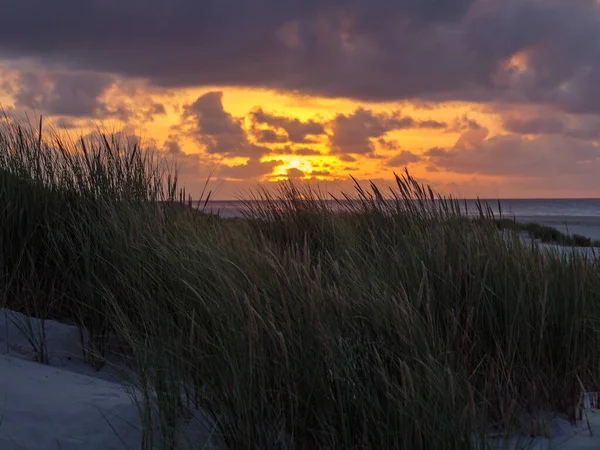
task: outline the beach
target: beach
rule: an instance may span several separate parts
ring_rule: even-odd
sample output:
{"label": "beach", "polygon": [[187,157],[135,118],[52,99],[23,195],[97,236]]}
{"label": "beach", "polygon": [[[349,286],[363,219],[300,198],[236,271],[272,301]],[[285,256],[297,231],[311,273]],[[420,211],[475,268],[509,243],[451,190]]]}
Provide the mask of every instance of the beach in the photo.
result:
{"label": "beach", "polygon": [[[25,142],[17,129],[18,154],[26,163],[11,159],[0,176],[2,297],[0,329],[0,449],[158,449],[314,449],[487,448],[502,435],[514,450],[513,440],[533,439],[534,448],[543,448],[549,437],[558,449],[598,448],[597,402],[583,400],[598,390],[600,274],[588,239],[565,236],[548,227],[515,225],[507,215],[560,226],[562,217],[594,216],[599,201],[513,201],[509,208],[487,209],[481,221],[475,204],[439,200],[407,174],[384,200],[377,185],[345,204],[320,201],[314,192],[299,194],[291,183],[275,198],[266,195],[253,202],[223,203],[221,219],[189,210],[160,167],[151,166],[137,148],[113,148],[102,139],[86,150],[96,158],[94,167],[83,159],[65,159],[63,148],[41,147],[35,133]],[[36,169],[54,163],[48,185],[41,184]],[[577,222],[589,236],[598,224],[591,219]]]}
{"label": "beach", "polygon": [[[124,367],[116,357],[97,370],[84,360],[84,354],[77,327],[51,320],[44,321],[0,308],[0,450],[121,450],[142,448],[142,425],[139,406],[133,390],[133,384],[127,383],[122,373]],[[196,414],[189,422],[181,424],[180,449],[224,450],[224,446],[217,438],[214,430],[201,414]],[[46,344],[45,354],[48,359],[40,363],[40,355],[32,346],[32,338]]]}
{"label": "beach", "polygon": [[[98,371],[84,363],[76,327],[53,321],[46,321],[44,325],[47,335],[49,360],[47,364],[36,362],[36,356],[18,324],[30,323],[33,329],[41,330],[42,324],[40,320],[5,310],[0,310],[0,439],[1,450],[109,450],[140,449],[142,444],[141,424],[138,407],[130,393],[120,381],[117,372],[108,365]],[[574,425],[563,415],[546,412],[539,419],[545,435],[532,437],[516,435],[507,442],[498,441],[497,450],[518,450],[525,444],[529,450],[588,450],[600,448],[600,412],[596,393],[588,393],[583,400],[582,420]],[[201,414],[197,414],[191,423],[183,423],[179,449],[227,450],[215,429]],[[492,443],[496,440],[490,437]]]}
{"label": "beach", "polygon": [[600,217],[596,216],[577,216],[555,215],[521,215],[515,217],[516,221],[522,223],[536,223],[553,227],[565,234],[579,234],[594,240],[600,240]]}

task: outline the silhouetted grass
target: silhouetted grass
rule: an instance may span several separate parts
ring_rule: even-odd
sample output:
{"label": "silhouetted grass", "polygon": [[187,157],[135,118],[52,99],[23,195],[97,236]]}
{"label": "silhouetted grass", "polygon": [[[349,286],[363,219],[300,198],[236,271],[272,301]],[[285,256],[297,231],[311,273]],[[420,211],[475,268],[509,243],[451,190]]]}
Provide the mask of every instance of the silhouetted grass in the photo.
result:
{"label": "silhouetted grass", "polygon": [[152,444],[152,416],[159,420],[163,448],[175,448],[177,424],[198,407],[213,418],[230,449],[466,449],[487,447],[490,434],[514,431],[524,414],[533,417],[545,410],[562,411],[574,419],[581,390],[579,379],[589,391],[598,390],[599,372],[600,274],[597,263],[582,256],[543,252],[522,242],[515,233],[503,237],[489,209],[481,204],[476,222],[462,215],[457,199],[440,197],[405,173],[396,177],[395,186],[360,188],[331,204],[323,194],[288,184],[277,195],[259,190],[245,220],[232,222],[198,214],[179,204],[174,176],[136,147],[119,147],[101,135],[95,144],[52,145],[27,128],[14,124],[0,139],[0,293],[8,307],[76,321],[97,336],[100,348],[105,334],[112,332],[126,345],[139,390],[148,446]]}
{"label": "silhouetted grass", "polygon": [[75,142],[65,142],[52,135],[44,139],[41,119],[38,128],[5,117],[0,123],[0,284],[3,303],[9,308],[32,315],[74,320],[89,331],[97,350],[102,353],[109,327],[104,310],[104,302],[95,288],[96,278],[107,271],[105,261],[114,243],[108,234],[113,214],[126,204],[133,208],[166,200],[172,201],[177,193],[176,174],[166,163],[141,148],[115,136],[97,134]]}

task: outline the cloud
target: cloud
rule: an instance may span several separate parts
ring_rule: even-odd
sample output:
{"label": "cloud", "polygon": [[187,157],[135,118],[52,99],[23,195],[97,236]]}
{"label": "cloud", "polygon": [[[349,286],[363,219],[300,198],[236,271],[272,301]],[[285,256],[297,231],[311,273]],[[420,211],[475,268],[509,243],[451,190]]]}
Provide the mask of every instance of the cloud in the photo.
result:
{"label": "cloud", "polygon": [[404,167],[412,163],[421,161],[422,158],[418,155],[412,152],[406,150],[402,150],[395,156],[389,159],[385,164],[389,167]]}
{"label": "cloud", "polygon": [[114,82],[113,76],[95,73],[44,72],[30,71],[20,72],[16,84],[16,90],[14,94],[16,106],[20,108],[34,109],[47,114],[74,117],[89,117],[106,115],[107,110],[107,104],[99,98]]}
{"label": "cloud", "polygon": [[262,162],[257,159],[250,159],[244,164],[229,166],[223,165],[219,167],[217,172],[220,177],[229,178],[240,180],[252,180],[272,173],[273,169],[284,163],[278,160]]}
{"label": "cloud", "polygon": [[[223,185],[223,181],[214,176],[216,169],[218,169],[218,161],[214,161],[210,159],[210,155],[195,153],[186,153],[182,148],[178,135],[170,135],[160,150],[163,156],[169,161],[174,162],[177,169],[178,177],[178,183],[180,188],[185,186],[186,193],[191,196],[193,200],[204,200],[210,191],[211,197],[217,192],[219,192]],[[204,198],[200,198],[203,194]]]}
{"label": "cloud", "polygon": [[383,138],[379,138],[377,142],[378,142],[380,147],[387,150],[396,150],[400,149],[400,145],[398,141],[396,140],[387,140]]}
{"label": "cloud", "polygon": [[311,0],[300,2],[292,0],[225,0],[208,5],[203,2],[179,2],[173,4],[160,0],[141,0],[93,2],[23,0],[7,3],[0,18],[0,58],[31,58],[51,64],[59,63],[70,67],[144,78],[159,86],[251,86],[331,97],[344,97],[367,101],[389,101],[407,99],[536,102],[553,105],[577,113],[600,112],[600,89],[596,81],[600,73],[600,7],[595,0],[441,0],[357,1]]}
{"label": "cloud", "polygon": [[543,135],[530,139],[516,134],[500,135],[487,138],[487,129],[464,132],[452,149],[447,150],[439,148],[431,149],[424,153],[429,163],[439,169],[456,173],[511,177],[540,177],[547,178],[596,173],[600,170],[600,148],[595,143],[574,138]]}
{"label": "cloud", "polygon": [[[155,101],[145,88],[142,83],[123,81],[112,75],[92,72],[72,71],[54,68],[48,69],[36,64],[26,64],[21,62],[10,66],[1,79],[5,92],[13,99],[15,108],[29,111],[33,110],[48,116],[58,116],[64,120],[85,118],[90,119],[101,119],[114,118],[130,123],[134,121],[148,122],[154,120],[155,116],[166,114],[165,105]],[[2,67],[0,63],[0,77],[2,74]]]}
{"label": "cloud", "polygon": [[133,98],[134,105],[130,105],[124,102],[120,103],[115,101],[115,106],[113,111],[111,111],[109,106],[109,115],[113,115],[126,122],[128,121],[137,120],[148,122],[153,121],[157,115],[165,115],[167,114],[165,106],[161,103],[155,102],[150,96],[145,96],[142,98]]}
{"label": "cloud", "polygon": [[597,117],[573,116],[540,112],[534,116],[530,117],[522,117],[508,116],[503,119],[503,125],[505,130],[513,133],[529,135],[538,135],[542,134],[555,135],[562,135],[573,138],[588,140],[600,139],[600,121]]}
{"label": "cloud", "polygon": [[483,128],[481,124],[475,120],[470,118],[467,113],[463,115],[455,118],[452,124],[448,129],[449,132],[462,132],[468,130],[478,130]]}
{"label": "cloud", "polygon": [[423,120],[425,121],[420,121],[416,123],[416,128],[422,128],[439,129],[443,129],[447,127],[447,124],[444,122],[433,120]]}
{"label": "cloud", "polygon": [[351,115],[337,114],[331,122],[332,133],[329,138],[330,149],[332,154],[374,155],[375,147],[372,139],[376,139],[385,146],[386,142],[383,138],[389,131],[414,128],[436,128],[445,127],[446,125],[436,121],[418,121],[408,116],[401,116],[400,112],[386,113],[375,113],[371,110],[359,107]]}
{"label": "cloud", "polygon": [[347,154],[341,154],[337,156],[340,161],[347,162],[356,162],[357,160],[356,158],[351,155]]}
{"label": "cloud", "polygon": [[74,129],[78,126],[77,125],[72,119],[66,118],[60,118],[60,119],[56,121],[56,126],[57,128],[67,130]]}
{"label": "cloud", "polygon": [[[268,135],[279,139],[285,139],[283,142],[289,141],[293,143],[309,143],[314,141],[308,136],[317,136],[325,134],[324,125],[314,120],[309,120],[304,122],[296,118],[292,118],[270,114],[265,112],[262,108],[255,108],[249,115],[255,135],[260,136]],[[271,128],[267,130],[261,129],[256,129],[257,125],[266,125]],[[277,140],[274,142],[282,142],[281,140]],[[285,135],[279,134],[281,132],[285,133]]]}
{"label": "cloud", "polygon": [[176,162],[181,175],[187,186],[188,182],[198,190],[211,174],[222,179],[245,181],[255,180],[271,173],[275,167],[284,163],[278,160],[262,162],[256,158],[249,158],[245,163],[241,164],[230,165],[224,164],[213,158],[214,155],[198,153],[187,153],[182,150],[178,136],[171,134],[164,144],[162,150],[165,155],[171,158]]}
{"label": "cloud", "polygon": [[174,156],[179,156],[184,155],[184,153],[178,141],[173,137],[171,137],[165,142],[164,146],[164,150],[166,154]]}
{"label": "cloud", "polygon": [[200,96],[195,102],[185,107],[184,112],[184,117],[189,123],[191,127],[190,133],[199,144],[210,154],[217,154],[229,157],[240,156],[257,158],[269,152],[268,148],[255,145],[250,142],[246,133],[242,126],[242,120],[234,117],[224,109],[222,101],[223,93],[219,91],[213,91]]}
{"label": "cloud", "polygon": [[288,178],[293,179],[300,179],[305,177],[305,173],[301,170],[296,168],[291,168],[286,171]]}
{"label": "cloud", "polygon": [[266,143],[270,144],[281,143],[285,143],[289,141],[289,139],[287,135],[278,134],[277,132],[270,129],[254,129],[253,132],[255,138],[258,143]]}
{"label": "cloud", "polygon": [[314,156],[321,155],[321,152],[317,150],[309,148],[303,147],[304,148],[299,148],[294,150],[293,153],[302,156]]}
{"label": "cloud", "polygon": [[249,0],[229,0],[209,5],[184,2],[172,5],[159,0],[80,4],[70,0],[57,0],[51,8],[41,0],[25,0],[18,4],[10,4],[0,20],[0,40],[5,55],[31,56],[68,62],[73,65],[150,78],[165,85],[261,85],[273,87],[300,87],[313,79],[318,84],[333,84],[322,77],[344,69],[346,64],[359,65],[372,52],[348,49],[340,32],[350,33],[359,42],[369,39],[383,40],[385,31],[397,29],[400,22],[418,29],[438,23],[458,20],[464,15],[472,0],[435,0],[426,4],[419,0],[386,1],[373,8],[370,1],[362,0],[342,5],[333,0],[297,2],[289,0],[266,0],[260,3]]}
{"label": "cloud", "polygon": [[437,147],[434,147],[424,152],[426,156],[435,158],[438,157],[450,157],[451,155],[449,151],[445,149]]}
{"label": "cloud", "polygon": [[504,128],[508,131],[521,134],[558,134],[563,132],[565,128],[565,125],[563,121],[554,117],[535,117],[537,118],[525,119],[508,118],[504,120]]}
{"label": "cloud", "polygon": [[333,174],[329,171],[325,170],[314,170],[310,173],[311,177],[320,177],[318,176],[325,177],[329,177]]}

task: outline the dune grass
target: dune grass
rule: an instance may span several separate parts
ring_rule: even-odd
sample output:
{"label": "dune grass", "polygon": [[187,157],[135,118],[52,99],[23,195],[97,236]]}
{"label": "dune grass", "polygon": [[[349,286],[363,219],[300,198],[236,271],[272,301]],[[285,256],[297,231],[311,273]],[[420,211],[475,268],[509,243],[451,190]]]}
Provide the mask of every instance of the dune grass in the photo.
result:
{"label": "dune grass", "polygon": [[[583,385],[589,391],[599,390],[600,271],[597,263],[579,256],[544,252],[512,235],[507,238],[498,234],[496,220],[482,204],[476,222],[462,216],[456,199],[439,197],[405,173],[391,187],[358,188],[332,207],[323,194],[287,183],[277,195],[258,190],[244,221],[224,221],[186,208],[172,168],[138,147],[104,137],[68,145],[42,137],[38,130],[10,121],[0,134],[0,293],[4,306],[31,314],[76,322],[93,336],[95,364],[101,365],[108,335],[113,334],[123,343],[127,358],[137,373],[136,382],[148,447],[176,448],[176,428],[198,408],[212,418],[229,449],[466,449],[490,447],[489,435],[534,432],[537,415],[548,410],[563,412],[574,420]],[[160,441],[153,440],[152,423],[159,423]]]}
{"label": "dune grass", "polygon": [[499,230],[511,230],[528,234],[531,237],[545,243],[551,243],[563,246],[592,247],[600,247],[600,241],[591,239],[576,233],[572,234],[566,234],[561,232],[555,228],[550,226],[534,223],[520,223],[510,219],[497,219],[496,222]]}

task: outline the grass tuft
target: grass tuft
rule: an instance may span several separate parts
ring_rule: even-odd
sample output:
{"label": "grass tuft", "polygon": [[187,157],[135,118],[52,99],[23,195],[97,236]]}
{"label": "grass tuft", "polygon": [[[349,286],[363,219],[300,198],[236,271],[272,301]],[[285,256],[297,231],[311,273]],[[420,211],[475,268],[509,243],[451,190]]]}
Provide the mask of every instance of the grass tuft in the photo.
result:
{"label": "grass tuft", "polygon": [[[229,449],[469,449],[490,447],[488,436],[513,433],[524,420],[549,410],[562,412],[575,419],[583,384],[590,392],[599,390],[600,271],[596,262],[577,255],[544,252],[521,241],[515,233],[502,237],[497,228],[513,226],[498,222],[487,205],[479,204],[477,221],[462,213],[458,199],[440,196],[405,173],[396,176],[394,186],[359,187],[331,203],[326,194],[287,183],[277,194],[257,190],[244,221],[225,221],[190,210],[172,167],[135,144],[104,135],[70,144],[46,138],[34,128],[7,119],[0,129],[0,297],[7,308],[56,319],[75,321],[91,335],[98,366],[111,334],[119,340],[135,373],[135,389],[146,434],[145,445],[152,446],[157,428],[162,448],[177,448],[179,428],[199,410],[209,417]],[[526,230],[556,242],[565,239],[550,229],[527,226]]]}

